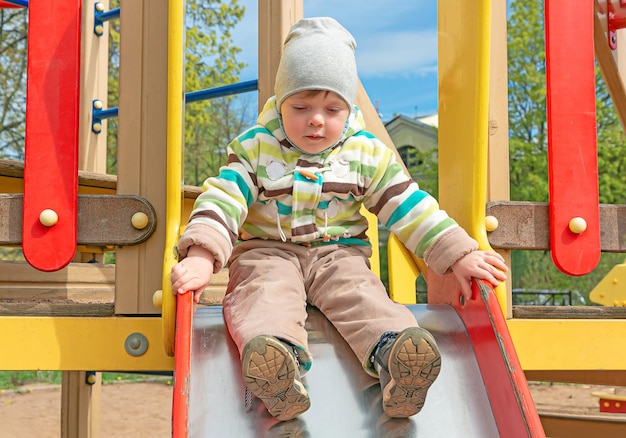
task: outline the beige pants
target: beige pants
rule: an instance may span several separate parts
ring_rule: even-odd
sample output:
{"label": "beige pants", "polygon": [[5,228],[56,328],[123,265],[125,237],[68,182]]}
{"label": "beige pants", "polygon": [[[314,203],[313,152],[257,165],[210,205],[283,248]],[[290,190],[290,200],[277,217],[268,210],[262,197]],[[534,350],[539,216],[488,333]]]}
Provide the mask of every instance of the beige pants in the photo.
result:
{"label": "beige pants", "polygon": [[304,372],[310,367],[311,358],[305,327],[307,303],[317,307],[333,325],[350,346],[366,370],[371,374],[376,375],[369,363],[370,354],[385,331],[401,331],[408,327],[417,326],[416,317],[404,306],[393,302],[388,296],[383,284],[370,269],[368,259],[369,248],[329,245],[308,248],[297,244],[258,240],[252,240],[237,245],[229,262],[229,283],[223,304],[224,318],[229,331],[240,352],[247,342],[254,337],[261,334],[270,335],[288,340],[297,346]]}

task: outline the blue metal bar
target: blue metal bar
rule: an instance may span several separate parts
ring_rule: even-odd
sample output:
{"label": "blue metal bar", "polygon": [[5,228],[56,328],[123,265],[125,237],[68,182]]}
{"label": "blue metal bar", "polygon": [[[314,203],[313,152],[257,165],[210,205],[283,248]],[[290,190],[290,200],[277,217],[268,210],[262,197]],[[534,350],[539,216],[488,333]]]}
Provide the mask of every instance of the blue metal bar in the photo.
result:
{"label": "blue metal bar", "polygon": [[28,0],[3,0],[7,3],[15,4],[16,5],[21,7],[28,8]]}
{"label": "blue metal bar", "polygon": [[95,16],[97,20],[104,21],[108,21],[114,19],[116,19],[120,17],[120,8],[116,8],[111,10],[103,12],[96,12]]}
{"label": "blue metal bar", "polygon": [[258,80],[250,80],[252,81],[241,82],[239,83],[191,92],[185,94],[186,103],[190,103],[198,101],[228,96],[230,95],[254,91],[258,90]]}
{"label": "blue metal bar", "polygon": [[[192,92],[186,93],[185,96],[185,102],[189,103],[216,98],[258,90],[258,79],[249,81]],[[98,134],[101,130],[101,120],[116,117],[118,116],[118,107],[106,109],[92,109],[92,131]]]}
{"label": "blue metal bar", "polygon": [[114,108],[99,110],[93,110],[92,114],[94,119],[106,119],[116,117],[118,116],[118,109],[119,108],[115,107]]}
{"label": "blue metal bar", "polygon": [[104,5],[100,2],[96,2],[94,5],[94,35],[101,37],[104,33],[104,22],[121,17],[120,16],[120,8],[110,9],[112,10],[106,11],[104,9]]}

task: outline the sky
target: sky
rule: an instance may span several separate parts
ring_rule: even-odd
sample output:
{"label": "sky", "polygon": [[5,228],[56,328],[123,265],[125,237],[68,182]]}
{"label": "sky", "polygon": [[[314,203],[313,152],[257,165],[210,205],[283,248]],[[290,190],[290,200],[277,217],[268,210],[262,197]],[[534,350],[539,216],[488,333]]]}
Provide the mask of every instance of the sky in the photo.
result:
{"label": "sky", "polygon": [[[383,2],[375,0],[304,0],[304,17],[329,16],[334,18],[353,34],[357,44],[356,52],[357,66],[360,79],[373,104],[378,107],[382,120],[387,121],[397,114],[412,116],[427,116],[437,113],[437,2],[433,0],[387,0]],[[258,0],[239,0],[246,8],[246,14],[233,33],[235,45],[243,49],[238,58],[249,65],[240,74],[240,81],[257,80],[257,14]]]}

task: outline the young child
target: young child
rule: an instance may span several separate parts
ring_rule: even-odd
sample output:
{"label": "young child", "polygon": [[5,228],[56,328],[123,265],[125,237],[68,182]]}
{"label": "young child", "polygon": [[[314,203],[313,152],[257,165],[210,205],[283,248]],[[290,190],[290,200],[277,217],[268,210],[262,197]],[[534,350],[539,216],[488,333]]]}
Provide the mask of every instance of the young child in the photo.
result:
{"label": "young child", "polygon": [[305,328],[307,302],[319,309],[345,339],[369,374],[380,377],[384,412],[391,417],[408,417],[421,411],[428,390],[440,371],[441,357],[432,334],[419,327],[412,313],[404,306],[391,301],[382,283],[370,270],[371,245],[366,235],[367,221],[361,214],[362,204],[419,257],[440,275],[451,270],[459,281],[466,300],[471,298],[471,277],[484,279],[495,285],[506,279],[504,259],[493,251],[477,251],[477,243],[438,207],[437,202],[405,174],[393,151],[366,130],[360,110],[354,105],[358,82],[354,52],[356,44],[350,33],[331,18],[310,18],[297,22],[287,36],[275,83],[275,96],[268,100],[258,118],[258,124],[234,139],[228,147],[228,165],[222,168],[218,176],[207,179],[178,247],[182,259],[171,271],[174,293],[193,292],[196,302],[213,275],[228,263],[230,279],[222,306],[226,325],[241,354],[244,381],[249,390],[263,401],[271,415],[280,420],[290,420],[309,408],[310,400],[300,377],[312,366]]}

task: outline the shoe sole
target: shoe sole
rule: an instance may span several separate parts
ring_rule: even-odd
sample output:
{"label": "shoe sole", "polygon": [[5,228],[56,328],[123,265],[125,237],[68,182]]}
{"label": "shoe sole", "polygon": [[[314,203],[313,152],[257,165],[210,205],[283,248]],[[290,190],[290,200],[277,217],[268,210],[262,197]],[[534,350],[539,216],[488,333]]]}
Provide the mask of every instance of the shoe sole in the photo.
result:
{"label": "shoe sole", "polygon": [[267,409],[272,416],[281,421],[286,421],[294,418],[310,407],[310,400],[307,392],[302,383],[297,380],[298,371],[295,361],[287,349],[280,341],[268,336],[256,336],[244,347],[242,361],[244,382],[249,390],[264,403]]}
{"label": "shoe sole", "polygon": [[441,356],[434,339],[430,333],[420,328],[402,331],[394,343],[390,352],[389,369],[391,380],[383,390],[383,406],[386,414],[394,418],[405,418],[417,414],[423,407],[428,390],[439,374],[441,367]]}

